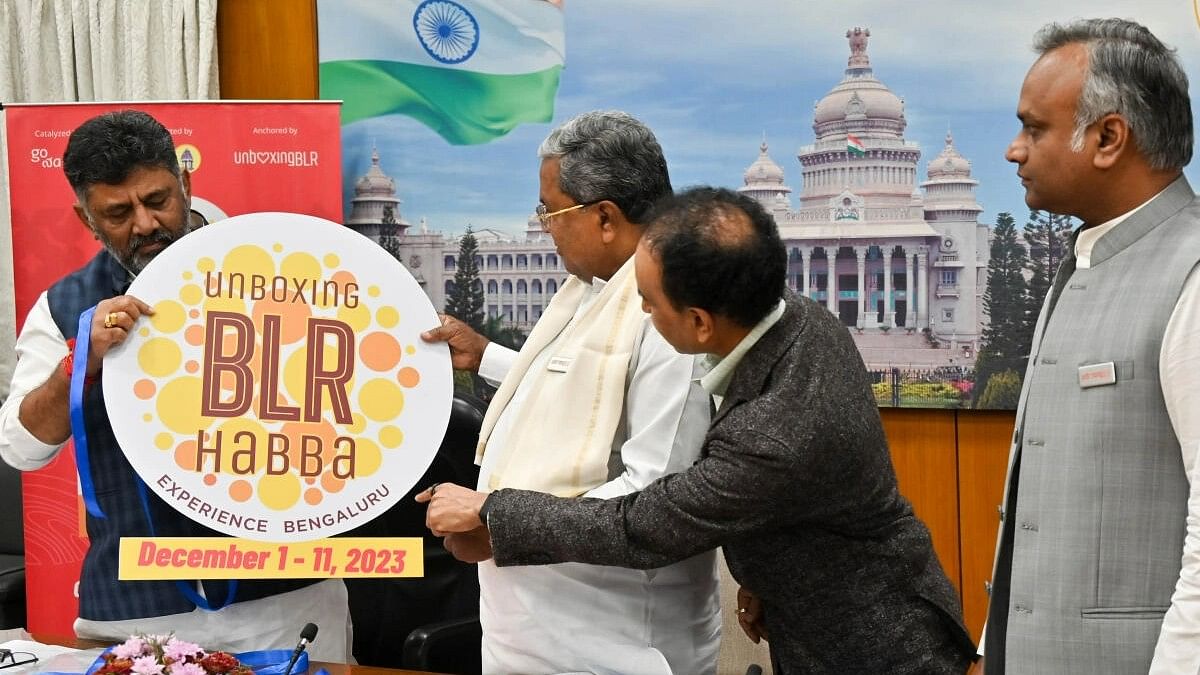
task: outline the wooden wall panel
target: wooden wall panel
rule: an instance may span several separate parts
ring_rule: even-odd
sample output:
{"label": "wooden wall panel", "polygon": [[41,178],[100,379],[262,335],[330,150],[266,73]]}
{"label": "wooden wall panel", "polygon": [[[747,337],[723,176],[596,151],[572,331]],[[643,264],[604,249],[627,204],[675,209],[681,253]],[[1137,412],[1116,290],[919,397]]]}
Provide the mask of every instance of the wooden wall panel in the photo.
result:
{"label": "wooden wall panel", "polygon": [[313,99],[318,97],[316,0],[219,0],[217,18],[220,90],[222,99],[260,99],[264,100]]}
{"label": "wooden wall panel", "polygon": [[998,508],[1002,500],[1009,448],[1015,421],[1015,411],[961,411],[958,416],[960,537],[962,554],[962,573],[964,612],[968,628],[977,642],[986,617],[988,598],[984,585],[991,577],[999,518]]}
{"label": "wooden wall panel", "polygon": [[961,590],[957,477],[958,473],[954,410],[880,408],[881,413],[901,491],[913,504],[916,513],[930,529],[935,549],[950,580]]}

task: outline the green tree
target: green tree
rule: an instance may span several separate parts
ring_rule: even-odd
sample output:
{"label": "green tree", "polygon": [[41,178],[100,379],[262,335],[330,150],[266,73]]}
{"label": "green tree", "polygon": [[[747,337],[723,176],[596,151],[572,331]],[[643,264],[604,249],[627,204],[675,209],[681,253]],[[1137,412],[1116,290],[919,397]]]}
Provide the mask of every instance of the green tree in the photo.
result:
{"label": "green tree", "polygon": [[515,325],[505,325],[500,315],[487,319],[482,334],[491,341],[511,349],[518,350],[522,347],[527,337],[525,333]]}
{"label": "green tree", "polygon": [[976,364],[974,393],[976,408],[980,406],[990,378],[995,374],[1007,371],[1023,374],[1031,340],[1030,322],[1028,315],[1028,291],[1024,273],[1027,263],[1026,251],[1019,241],[1015,223],[1010,213],[999,213],[992,235],[986,287],[983,297],[983,306],[989,317],[989,322],[982,332],[980,348]]}
{"label": "green tree", "polygon": [[383,215],[381,220],[379,245],[395,259],[402,262],[400,254],[399,224],[395,217],[394,208],[391,204],[383,207]]}
{"label": "green tree", "polygon": [[1054,214],[1041,211],[1032,211],[1025,227],[1024,237],[1028,252],[1028,261],[1027,268],[1031,274],[1028,283],[1028,320],[1031,325],[1030,333],[1056,273],[1066,255],[1074,223],[1071,216]]}
{"label": "green tree", "polygon": [[445,313],[455,317],[471,326],[476,332],[483,333],[485,325],[483,288],[476,259],[478,252],[478,243],[469,226],[459,241],[459,250],[456,269],[450,294],[446,299],[444,309]]}
{"label": "green tree", "polygon": [[1015,409],[1018,403],[1022,384],[1022,377],[1015,370],[1004,370],[993,374],[988,380],[986,387],[980,396],[976,407],[983,409]]}

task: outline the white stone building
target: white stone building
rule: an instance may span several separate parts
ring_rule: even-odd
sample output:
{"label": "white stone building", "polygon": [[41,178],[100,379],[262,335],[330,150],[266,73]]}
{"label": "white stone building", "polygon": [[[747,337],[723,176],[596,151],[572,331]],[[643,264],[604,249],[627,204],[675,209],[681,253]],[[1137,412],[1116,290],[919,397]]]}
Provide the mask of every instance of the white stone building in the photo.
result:
{"label": "white stone building", "polygon": [[[982,224],[969,162],[957,152],[949,132],[942,152],[928,163],[927,179],[919,182],[920,147],[905,138],[904,102],[874,76],[866,50],[869,30],[857,28],[847,32],[851,53],[843,79],[814,107],[815,142],[800,148],[801,185],[798,208],[793,209],[783,169],[770,158],[765,137],[738,190],[760,201],[774,216],[789,252],[789,286],[823,304],[853,330],[868,365],[905,364],[912,366],[971,365],[985,318],[981,305],[989,254],[989,228]],[[490,229],[476,232],[486,313],[526,329],[533,324],[566,276],[549,237],[532,217],[520,238]],[[424,223],[416,233],[401,216],[394,181],[382,172],[377,152],[367,173],[358,181],[348,226],[384,244],[394,231],[400,256],[439,308],[453,283],[459,240],[426,230]],[[925,328],[930,340],[951,349],[913,358],[914,350],[926,350]],[[382,224],[389,209],[395,225]]]}
{"label": "white stone building", "polygon": [[905,139],[904,102],[874,76],[866,50],[868,30],[857,28],[847,32],[852,52],[843,79],[814,107],[815,142],[799,149],[802,181],[798,209],[792,208],[783,170],[769,157],[764,139],[758,159],[746,170],[742,192],[758,199],[775,217],[789,251],[789,286],[823,303],[847,325],[867,332],[885,332],[898,328],[910,332],[929,330],[932,339],[961,351],[960,363],[973,359],[984,319],[981,304],[989,255],[989,229],[977,220],[982,210],[973,194],[978,182],[970,177],[970,163],[958,153],[948,132],[942,153],[928,163],[927,180],[918,183],[919,145]]}

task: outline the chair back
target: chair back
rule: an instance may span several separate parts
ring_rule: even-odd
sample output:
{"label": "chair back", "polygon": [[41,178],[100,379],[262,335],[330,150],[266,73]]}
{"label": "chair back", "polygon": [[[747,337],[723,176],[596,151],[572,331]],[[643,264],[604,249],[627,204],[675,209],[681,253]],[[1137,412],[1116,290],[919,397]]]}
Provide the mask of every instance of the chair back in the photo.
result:
{"label": "chair back", "polygon": [[[457,561],[442,545],[442,540],[432,535],[425,526],[425,506],[414,501],[414,495],[436,482],[451,482],[474,488],[478,477],[478,468],[474,463],[475,449],[486,406],[483,401],[469,394],[455,392],[445,437],[431,465],[412,490],[380,517],[354,531],[353,536],[420,537],[424,539],[425,577],[412,579],[347,579],[354,630],[354,655],[361,665],[396,668],[409,667],[404,664],[404,643],[406,636],[419,627],[467,618],[477,623],[479,594],[478,578],[475,565]],[[480,671],[479,639],[476,634],[473,648],[460,655],[463,664],[440,672],[467,673]]]}

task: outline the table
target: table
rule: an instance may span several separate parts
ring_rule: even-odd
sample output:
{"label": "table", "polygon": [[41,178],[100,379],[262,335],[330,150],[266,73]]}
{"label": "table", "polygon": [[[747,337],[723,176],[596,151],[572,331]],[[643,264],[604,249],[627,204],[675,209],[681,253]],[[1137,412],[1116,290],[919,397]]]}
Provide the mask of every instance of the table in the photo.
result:
{"label": "table", "polygon": [[[419,671],[387,668],[350,664],[315,661],[310,661],[308,673],[314,673],[319,669],[323,668],[333,675],[438,675],[427,671]],[[73,636],[69,637],[39,634],[32,634],[32,639],[38,642],[80,649],[89,649],[106,647],[111,644],[107,642],[78,638]]]}
{"label": "table", "polygon": [[384,668],[378,667],[310,661],[309,673],[315,673],[317,669],[324,668],[332,675],[432,675],[426,671],[420,671]]}

